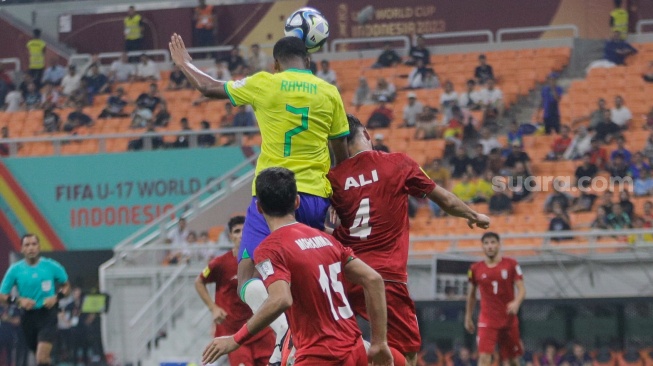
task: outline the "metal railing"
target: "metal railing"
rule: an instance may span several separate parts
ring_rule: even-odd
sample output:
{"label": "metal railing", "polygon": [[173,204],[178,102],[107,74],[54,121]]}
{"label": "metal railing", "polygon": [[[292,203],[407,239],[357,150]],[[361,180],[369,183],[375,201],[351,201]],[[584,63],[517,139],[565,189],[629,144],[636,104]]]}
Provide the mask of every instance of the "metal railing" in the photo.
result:
{"label": "metal railing", "polygon": [[579,30],[577,26],[572,24],[565,24],[563,25],[556,25],[540,26],[526,27],[508,28],[504,28],[497,30],[496,35],[496,39],[498,43],[503,42],[503,36],[507,34],[514,34],[533,33],[537,32],[558,31],[571,31],[574,39],[579,37]]}
{"label": "metal railing", "polygon": [[636,30],[637,34],[639,34],[646,33],[643,30],[644,27],[649,26],[653,26],[653,19],[641,19],[643,20],[639,20],[636,24]]}
{"label": "metal railing", "polygon": [[14,57],[12,58],[6,58],[0,59],[0,64],[6,65],[7,64],[13,64],[14,66],[14,71],[20,71],[21,69],[21,62],[19,58]]}
{"label": "metal railing", "polygon": [[[388,36],[386,37],[373,37],[351,38],[346,38],[336,39],[331,41],[331,46],[329,50],[332,53],[338,52],[338,46],[342,44],[363,43],[377,43],[389,41],[400,41],[404,43],[402,50],[407,53],[411,46],[410,38],[407,36]],[[323,48],[327,46],[325,45]]]}
{"label": "metal railing", "polygon": [[461,31],[455,32],[451,32],[433,33],[420,35],[426,39],[449,39],[453,38],[476,37],[486,37],[486,43],[494,43],[494,35],[490,30],[486,29],[484,30]]}
{"label": "metal railing", "polygon": [[[143,54],[150,56],[155,56],[163,58],[163,62],[170,63],[170,59],[171,60],[169,51],[165,49],[157,49],[153,50],[147,50],[131,51],[126,54],[131,57],[135,56],[139,56]],[[93,55],[89,54],[75,54],[70,56],[69,60],[69,64],[73,64],[77,65],[86,64],[91,61]],[[119,59],[124,52],[108,52],[97,54],[101,64],[103,61],[111,61]]]}

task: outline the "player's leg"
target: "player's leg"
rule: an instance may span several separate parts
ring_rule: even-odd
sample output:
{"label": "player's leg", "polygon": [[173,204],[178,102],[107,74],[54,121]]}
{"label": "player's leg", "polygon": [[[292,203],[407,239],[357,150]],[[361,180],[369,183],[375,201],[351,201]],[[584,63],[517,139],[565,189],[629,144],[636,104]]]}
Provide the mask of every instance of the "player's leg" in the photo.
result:
{"label": "player's leg", "polygon": [[520,337],[518,322],[514,321],[512,325],[507,328],[501,330],[499,337],[499,342],[500,354],[503,366],[518,366],[520,363],[520,358],[523,354],[523,344]]}
{"label": "player's leg", "polygon": [[414,303],[410,295],[406,284],[394,282],[385,282],[386,293],[388,328],[388,342],[389,346],[398,350],[406,357],[406,365],[413,366],[417,365],[417,354],[421,347],[421,337]]}
{"label": "player's leg", "polygon": [[[255,250],[258,246],[270,233],[269,228],[263,216],[258,211],[256,205],[256,199],[254,196],[247,210],[238,257],[239,262],[237,275],[239,284],[238,288],[241,299],[255,312],[259,309],[268,296],[267,291],[262,281],[257,276],[254,263],[252,259]],[[269,326],[275,331],[277,340],[276,344],[280,344],[282,338],[285,334],[288,328],[286,317],[283,314]],[[280,351],[278,347],[274,347],[274,353],[270,359],[270,363],[280,362]]]}
{"label": "player's leg", "polygon": [[57,337],[57,308],[51,309],[43,309],[39,310],[38,328],[37,341],[38,341],[35,355],[37,364],[40,366],[52,364],[51,355],[52,349]]}
{"label": "player's leg", "polygon": [[499,330],[485,327],[479,327],[478,330],[477,339],[479,356],[478,361],[478,366],[491,366],[492,362],[492,358],[496,345],[498,341],[498,336]]}
{"label": "player's leg", "polygon": [[35,311],[31,310],[24,313],[21,319],[21,326],[23,333],[24,337],[25,345],[29,351],[36,353],[37,346],[38,342],[38,332],[37,323],[35,320]]}
{"label": "player's leg", "polygon": [[324,230],[324,224],[326,220],[328,209],[330,205],[329,199],[308,194],[303,193],[299,193],[300,199],[300,205],[296,212],[296,220],[304,224],[320,230]]}
{"label": "player's leg", "polygon": [[229,364],[231,366],[254,366],[254,360],[252,352],[252,344],[245,344],[234,351],[228,354]]}

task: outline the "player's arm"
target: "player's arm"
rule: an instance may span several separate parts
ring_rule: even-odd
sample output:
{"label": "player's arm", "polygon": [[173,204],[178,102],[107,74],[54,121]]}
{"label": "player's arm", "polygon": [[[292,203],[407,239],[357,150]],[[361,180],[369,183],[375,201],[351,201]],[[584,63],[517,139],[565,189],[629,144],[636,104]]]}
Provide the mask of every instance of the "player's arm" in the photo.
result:
{"label": "player's arm", "polygon": [[384,364],[388,362],[391,364],[392,357],[387,344],[387,312],[384,283],[382,277],[374,270],[362,261],[358,259],[353,259],[346,264],[344,268],[344,276],[350,282],[359,285],[363,287],[366,306],[370,319],[371,333],[371,340],[370,355],[374,364]]}
{"label": "player's arm", "polygon": [[468,220],[468,224],[471,228],[475,226],[485,229],[489,228],[490,220],[486,215],[477,213],[456,196],[452,193],[437,185],[427,196],[429,199],[437,204],[448,214],[454,216],[464,218]]}
{"label": "player's arm", "polygon": [[214,323],[220,324],[224,321],[227,316],[226,311],[215,304],[208,291],[206,284],[210,282],[208,277],[211,275],[211,269],[208,265],[203,272],[196,278],[194,283],[196,291],[201,299],[207,307],[210,312],[211,312]]}
{"label": "player's arm", "polygon": [[329,140],[330,149],[333,154],[336,166],[348,158],[349,156],[347,145],[347,136],[341,137]]}
{"label": "player's arm", "polygon": [[169,47],[173,61],[181,70],[186,76],[191,85],[202,93],[206,97],[217,99],[227,99],[228,96],[225,90],[225,81],[216,80],[199,69],[191,63],[192,59],[188,53],[181,36],[173,34],[169,43]]}
{"label": "player's arm", "polygon": [[510,302],[507,306],[507,314],[517,314],[519,311],[519,309],[524,300],[526,295],[526,291],[524,283],[522,279],[515,280],[515,287],[517,288],[517,292],[514,300]]}
{"label": "player's arm", "polygon": [[468,291],[466,301],[465,317],[464,324],[465,328],[468,332],[472,334],[475,332],[475,328],[474,323],[472,318],[473,314],[476,304],[476,292],[477,288],[475,284],[469,283]]}
{"label": "player's arm", "polygon": [[293,301],[289,283],[283,280],[278,280],[268,286],[268,297],[259,309],[241,329],[234,336],[215,338],[206,348],[203,353],[202,360],[203,364],[208,364],[213,362],[223,355],[231,352],[238,348],[249,339],[268,326],[282,314],[287,309],[292,305]]}

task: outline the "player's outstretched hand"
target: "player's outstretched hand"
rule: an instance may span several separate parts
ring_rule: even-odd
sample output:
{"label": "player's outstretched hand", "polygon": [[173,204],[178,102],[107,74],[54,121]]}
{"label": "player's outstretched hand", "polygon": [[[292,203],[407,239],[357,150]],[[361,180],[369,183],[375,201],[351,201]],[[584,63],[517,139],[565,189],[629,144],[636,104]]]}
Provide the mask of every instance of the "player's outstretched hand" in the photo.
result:
{"label": "player's outstretched hand", "polygon": [[375,366],[393,366],[393,360],[392,353],[386,341],[382,343],[370,344],[368,351],[368,361],[370,365]]}
{"label": "player's outstretched hand", "polygon": [[227,314],[225,310],[217,306],[215,306],[212,311],[212,317],[215,324],[221,324],[226,318],[228,314]]}
{"label": "player's outstretched hand", "polygon": [[171,39],[169,43],[169,47],[172,59],[175,64],[180,66],[186,62],[190,62],[192,59],[187,51],[182,38],[176,33],[171,36]]}
{"label": "player's outstretched hand", "polygon": [[515,315],[519,312],[520,304],[516,301],[511,301],[507,306],[507,314],[511,315]]}
{"label": "player's outstretched hand", "polygon": [[32,310],[34,307],[36,303],[34,300],[27,298],[20,297],[18,301],[18,303],[19,307],[25,310]]}
{"label": "player's outstretched hand", "polygon": [[230,353],[239,348],[239,345],[235,341],[233,336],[215,337],[213,340],[205,349],[202,356],[202,364],[206,365],[209,364],[214,363],[217,359],[223,355]]}
{"label": "player's outstretched hand", "polygon": [[490,219],[487,215],[481,214],[477,214],[475,219],[469,219],[468,221],[468,225],[470,228],[474,228],[474,226],[478,227],[482,229],[488,229],[490,225]]}
{"label": "player's outstretched hand", "polygon": [[466,318],[464,324],[465,328],[470,334],[474,334],[475,330],[475,328],[473,320],[470,318]]}

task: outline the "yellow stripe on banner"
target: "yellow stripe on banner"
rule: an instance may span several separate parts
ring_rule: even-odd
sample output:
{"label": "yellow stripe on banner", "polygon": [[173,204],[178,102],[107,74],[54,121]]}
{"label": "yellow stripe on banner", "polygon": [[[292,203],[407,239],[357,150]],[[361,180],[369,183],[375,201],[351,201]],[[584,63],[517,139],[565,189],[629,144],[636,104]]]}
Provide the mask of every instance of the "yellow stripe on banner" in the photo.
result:
{"label": "yellow stripe on banner", "polygon": [[[258,22],[244,38],[241,44],[249,46],[254,43],[265,44],[274,43],[284,36],[284,27],[286,18],[296,10],[307,5],[308,0],[291,0],[287,1],[275,1],[268,11]],[[271,51],[267,51],[268,56],[271,57]]]}
{"label": "yellow stripe on banner", "polygon": [[40,226],[37,224],[32,216],[4,179],[0,177],[0,193],[8,205],[27,231],[38,235],[41,245],[42,250],[47,251],[51,251],[54,246],[50,243],[49,238],[45,236]]}

